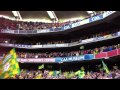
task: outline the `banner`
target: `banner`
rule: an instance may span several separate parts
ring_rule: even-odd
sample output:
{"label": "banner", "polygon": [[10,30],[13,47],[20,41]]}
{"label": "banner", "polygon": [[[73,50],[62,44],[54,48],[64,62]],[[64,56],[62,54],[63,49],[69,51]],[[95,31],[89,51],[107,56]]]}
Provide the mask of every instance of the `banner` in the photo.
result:
{"label": "banner", "polygon": [[94,38],[92,38],[88,39],[82,40],[82,43],[88,43],[94,41]]}
{"label": "banner", "polygon": [[[32,34],[37,34],[37,30],[32,30]],[[31,34],[30,32],[29,34]]]}
{"label": "banner", "polygon": [[19,34],[19,30],[15,30],[14,33],[15,34]]}
{"label": "banner", "polygon": [[103,13],[103,18],[104,18],[116,12],[117,11],[105,11],[107,12]]}
{"label": "banner", "polygon": [[23,59],[25,58],[19,58],[18,61],[22,63],[28,63],[26,62],[33,63],[38,63],[51,62],[55,62],[55,58],[37,58],[39,59],[31,58]]}
{"label": "banner", "polygon": [[56,44],[56,47],[68,47],[68,46],[67,42],[66,44]]}
{"label": "banner", "polygon": [[56,46],[56,44],[48,44],[46,45],[42,45],[42,47],[47,48],[52,48]]}
{"label": "banner", "polygon": [[103,52],[95,55],[95,59],[98,59],[107,57],[107,53],[105,52]]}
{"label": "banner", "polygon": [[2,28],[1,33],[14,33],[14,30],[4,29],[3,30]]}
{"label": "banner", "polygon": [[103,36],[105,39],[112,38],[112,35],[110,34],[108,35]]}
{"label": "banner", "polygon": [[84,60],[84,55],[80,55],[82,56],[75,56],[71,57],[73,56],[69,57],[62,57],[60,58],[61,57],[55,58],[56,63],[57,62],[66,62],[73,61],[77,61]]}
{"label": "banner", "polygon": [[27,59],[19,58],[18,57],[18,62],[23,63],[27,63],[28,62]]}
{"label": "banner", "polygon": [[80,20],[80,25],[83,25],[89,23],[89,19],[85,19],[81,21]]}
{"label": "banner", "polygon": [[62,28],[54,28],[54,31],[58,31],[62,30]]}
{"label": "banner", "polygon": [[50,32],[50,29],[40,29],[42,30],[37,30],[37,33],[43,33]]}
{"label": "banner", "polygon": [[19,30],[19,34],[27,34],[27,30]]}
{"label": "banner", "polygon": [[118,55],[120,55],[120,49],[116,49],[118,50]]}
{"label": "banner", "polygon": [[71,25],[66,25],[68,26],[64,26],[63,29],[66,30],[71,28]]}
{"label": "banner", "polygon": [[[12,46],[20,48],[31,48],[33,46],[31,45],[18,44],[12,44]],[[8,43],[8,45],[9,45],[9,44]]]}
{"label": "banner", "polygon": [[26,30],[27,34],[32,34],[34,30]]}
{"label": "banner", "polygon": [[72,46],[77,45],[82,42],[78,41],[77,41],[75,42],[69,43],[68,46]]}
{"label": "banner", "polygon": [[74,23],[70,26],[72,26],[72,28],[79,26],[80,26],[80,21],[75,23]]}
{"label": "banner", "polygon": [[61,62],[62,58],[61,57],[57,57],[56,59],[55,57],[55,62]]}
{"label": "banner", "polygon": [[120,32],[117,32],[117,36],[120,36]]}
{"label": "banner", "polygon": [[52,28],[49,29],[51,33],[52,32],[55,30]]}
{"label": "banner", "polygon": [[34,62],[55,62],[55,58],[41,58],[39,59],[34,59]]}
{"label": "banner", "polygon": [[84,57],[85,60],[90,60],[94,59],[94,55],[92,54],[85,54]]}
{"label": "banner", "polygon": [[31,48],[42,48],[42,45],[31,45]]}
{"label": "banner", "polygon": [[111,50],[113,51],[108,51],[107,53],[107,57],[111,57],[119,55],[117,54],[117,50]]}
{"label": "banner", "polygon": [[101,15],[103,14],[99,15],[89,18],[89,23],[95,21],[103,19],[103,15]]}
{"label": "banner", "polygon": [[101,40],[104,40],[104,37],[100,36],[102,37],[97,37],[96,36],[95,41],[99,40],[97,41]]}

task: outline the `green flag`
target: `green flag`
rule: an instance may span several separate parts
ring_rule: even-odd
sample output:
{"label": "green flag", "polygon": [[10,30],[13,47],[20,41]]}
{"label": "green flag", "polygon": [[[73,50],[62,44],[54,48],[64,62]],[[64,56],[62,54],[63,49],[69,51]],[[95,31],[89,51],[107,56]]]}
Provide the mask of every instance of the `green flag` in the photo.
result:
{"label": "green flag", "polygon": [[84,78],[85,74],[85,72],[81,70],[80,69],[79,75],[78,73],[79,78]]}
{"label": "green flag", "polygon": [[103,67],[103,69],[107,72],[105,73],[109,73],[109,70],[107,66],[104,62],[105,61],[102,61]]}
{"label": "green flag", "polygon": [[53,76],[56,76],[57,75],[57,71],[53,71]]}
{"label": "green flag", "polygon": [[64,72],[64,76],[68,79],[69,79],[69,72]]}
{"label": "green flag", "polygon": [[59,72],[60,76],[62,74],[62,70],[60,68]]}
{"label": "green flag", "polygon": [[75,72],[75,76],[76,74],[79,78],[83,78],[85,76],[84,67],[81,67],[81,70],[77,70],[79,71]]}
{"label": "green flag", "polygon": [[20,74],[20,70],[19,65],[17,60],[17,56],[15,50],[16,49],[13,49],[4,57],[0,66],[0,79],[6,79],[4,78],[14,77],[16,75]]}
{"label": "green flag", "polygon": [[78,75],[80,71],[81,70],[79,70],[75,72],[75,75]]}
{"label": "green flag", "polygon": [[43,69],[44,68],[44,64],[43,64],[39,66],[38,65],[38,69]]}
{"label": "green flag", "polygon": [[85,70],[83,66],[82,65],[81,69],[83,72]]}
{"label": "green flag", "polygon": [[70,78],[74,76],[74,72],[71,72],[69,76],[70,76]]}

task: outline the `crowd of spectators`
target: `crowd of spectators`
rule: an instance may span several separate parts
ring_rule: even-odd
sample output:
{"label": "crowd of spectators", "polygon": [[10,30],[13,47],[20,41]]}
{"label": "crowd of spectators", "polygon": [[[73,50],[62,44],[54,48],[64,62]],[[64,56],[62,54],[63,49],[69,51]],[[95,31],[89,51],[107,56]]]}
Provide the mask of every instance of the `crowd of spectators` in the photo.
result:
{"label": "crowd of spectators", "polygon": [[50,58],[61,57],[76,56],[87,54],[97,54],[102,52],[106,52],[116,49],[120,48],[120,44],[117,45],[107,46],[105,46],[101,47],[92,49],[85,50],[85,49],[74,51],[66,52],[68,51],[60,52],[62,51],[56,52],[49,52],[49,51],[44,53],[40,52],[42,53],[29,53],[25,52],[27,53],[23,52],[17,52],[19,58]]}
{"label": "crowd of spectators", "polygon": [[[1,17],[0,18],[0,30],[3,29],[18,30],[40,30],[44,29],[57,28],[65,26],[76,22],[83,21],[80,19],[72,21],[60,22],[55,23],[51,23],[37,22],[28,22],[15,20],[11,20]],[[104,12],[100,13],[97,13],[92,16],[94,16],[104,13]],[[91,17],[87,17],[82,20],[89,18]]]}
{"label": "crowd of spectators", "polygon": [[89,70],[85,70],[84,73],[83,77],[81,77],[75,73],[78,71],[68,70],[70,71],[58,70],[60,71],[56,70],[44,70],[46,69],[40,70],[32,70],[34,69],[30,70],[26,69],[22,69],[20,74],[15,76],[16,77],[8,78],[9,79],[120,79],[120,70],[118,68],[114,69],[115,68],[111,69],[110,68],[109,73],[106,73],[103,69],[99,69],[98,71]]}
{"label": "crowd of spectators", "polygon": [[[89,49],[85,49],[84,46],[80,46],[82,47],[78,50],[76,50],[72,51],[74,50],[70,51],[72,50],[68,51],[52,51],[42,52],[38,53],[40,52],[36,53],[24,52],[17,51],[18,58],[48,58],[63,57],[74,56],[78,56],[86,54],[97,54],[103,52],[107,52],[112,50],[119,49],[120,48],[120,44],[118,44],[116,45],[106,46],[98,47],[91,49],[93,48]],[[1,53],[0,52],[0,57],[3,57],[8,53],[4,52],[3,53],[3,49]]]}
{"label": "crowd of spectators", "polygon": [[36,22],[29,22],[21,21],[17,21],[13,20],[15,21],[7,19],[0,17],[0,29],[4,29],[17,30],[40,30],[44,29],[57,28],[65,26],[71,24],[69,23],[74,23],[79,21],[80,20],[73,21],[69,21],[61,23],[57,22],[59,23],[50,23]]}
{"label": "crowd of spectators", "polygon": [[58,40],[54,41],[56,40],[53,40],[49,41],[51,40],[47,41],[48,40],[40,41],[39,39],[35,39],[31,41],[32,40],[20,40],[8,39],[2,38],[0,39],[0,43],[4,43],[15,44],[30,45],[39,45],[54,44],[59,44],[70,43],[77,42],[81,43],[83,39],[84,40],[92,38],[97,38],[102,37],[107,35],[111,37],[113,36],[117,36],[118,32],[120,32],[120,29],[116,29],[114,30],[106,31],[94,34],[86,35],[88,36],[83,36],[79,38],[72,39],[66,40]]}
{"label": "crowd of spectators", "polygon": [[[87,54],[96,54],[101,52],[105,52],[116,49],[120,48],[120,44],[117,45],[107,46],[105,46],[101,47],[92,49],[84,50],[86,49],[81,50],[66,52],[68,51],[62,52],[52,52],[38,53],[29,53],[21,52],[17,52],[19,58],[45,58],[60,57],[75,56],[77,56]],[[65,43],[67,43],[70,41],[68,40],[64,41],[56,41],[42,42],[37,43],[35,42],[36,43],[31,42],[34,46],[35,43],[38,45],[47,43],[45,44],[57,44],[61,43],[59,44],[67,42]],[[116,31],[120,31],[119,30],[118,28],[117,30],[115,30],[107,32],[103,32],[92,36],[93,37],[98,37],[111,34],[112,35],[116,35]],[[12,43],[10,39],[6,40],[3,39],[3,41],[1,38],[0,43],[9,43],[16,44],[20,44],[22,43],[26,45],[26,44],[28,45],[31,43],[29,42],[20,41],[22,42],[20,43],[19,43],[14,40],[13,39]],[[73,40],[70,42],[74,42],[78,40],[76,39],[74,40]],[[0,56],[5,56],[2,54],[0,54]],[[81,39],[79,39],[79,42],[81,42]],[[82,40],[84,38],[83,36]],[[88,38],[87,36],[86,38]]]}

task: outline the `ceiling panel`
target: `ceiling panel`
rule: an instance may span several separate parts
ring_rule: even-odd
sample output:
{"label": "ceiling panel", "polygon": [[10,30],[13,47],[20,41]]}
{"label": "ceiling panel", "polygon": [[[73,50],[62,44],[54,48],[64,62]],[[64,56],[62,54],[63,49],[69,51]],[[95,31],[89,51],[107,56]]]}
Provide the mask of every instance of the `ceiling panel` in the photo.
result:
{"label": "ceiling panel", "polygon": [[23,19],[46,19],[50,20],[50,19],[46,11],[20,11],[20,13]]}
{"label": "ceiling panel", "polygon": [[0,15],[3,15],[8,16],[13,18],[14,16],[12,12],[13,11],[0,11]]}
{"label": "ceiling panel", "polygon": [[56,16],[57,14],[58,19],[64,19],[65,21],[65,19],[78,18],[85,17],[83,18],[90,16],[85,12],[87,11],[55,11]]}
{"label": "ceiling panel", "polygon": [[[63,20],[71,20],[69,19],[77,18],[81,19],[82,18],[86,18],[90,16],[86,11],[54,11],[59,20],[63,21],[61,20],[65,21]],[[46,11],[19,11],[23,20],[28,19],[32,19],[33,20],[37,19],[39,21],[40,20],[44,20],[42,19],[50,21],[52,20],[50,18]],[[12,11],[0,11],[0,15],[5,15],[10,17],[14,17],[12,13]],[[96,11],[98,13],[102,11]]]}

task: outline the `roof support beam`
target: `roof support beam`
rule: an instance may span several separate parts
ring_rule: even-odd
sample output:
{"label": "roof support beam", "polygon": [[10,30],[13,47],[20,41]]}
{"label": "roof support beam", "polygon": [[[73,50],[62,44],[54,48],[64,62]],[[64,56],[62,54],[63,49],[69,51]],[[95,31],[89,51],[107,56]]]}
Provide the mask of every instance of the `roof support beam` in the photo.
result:
{"label": "roof support beam", "polygon": [[48,14],[50,18],[56,21],[57,23],[58,21],[58,19],[54,11],[47,11]]}
{"label": "roof support beam", "polygon": [[19,20],[22,20],[22,18],[19,11],[12,11],[12,12],[14,16],[19,18]]}

